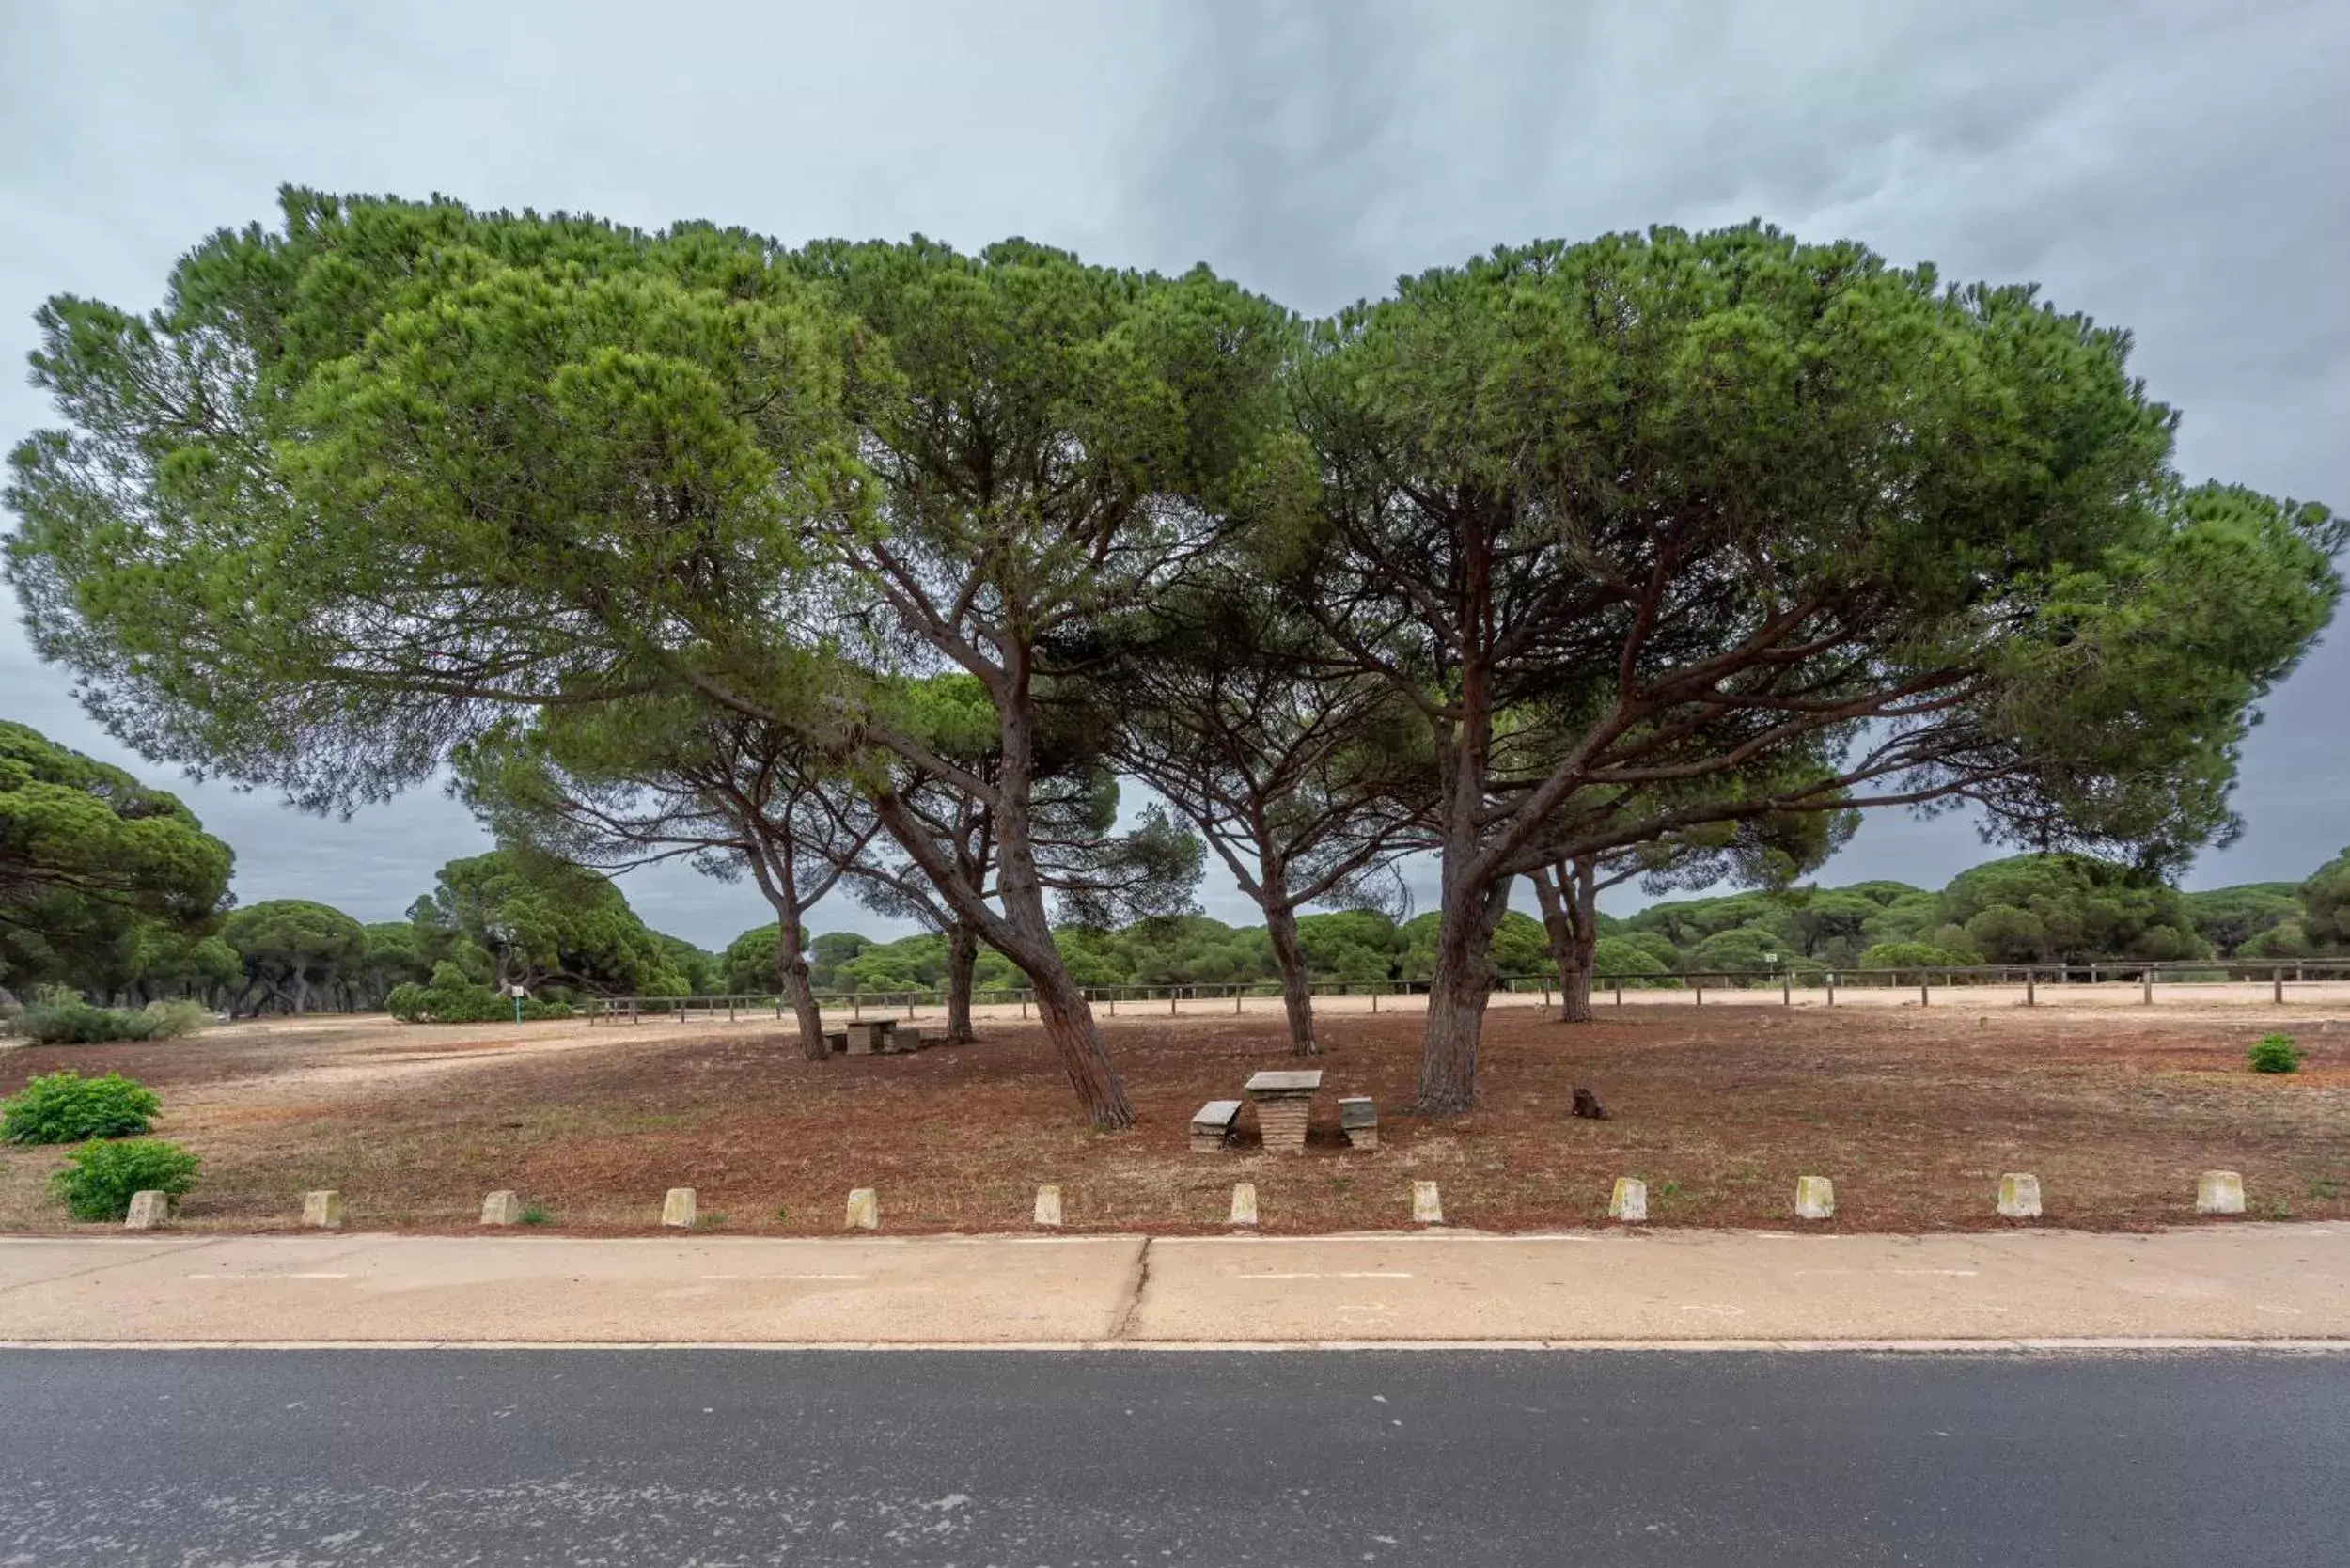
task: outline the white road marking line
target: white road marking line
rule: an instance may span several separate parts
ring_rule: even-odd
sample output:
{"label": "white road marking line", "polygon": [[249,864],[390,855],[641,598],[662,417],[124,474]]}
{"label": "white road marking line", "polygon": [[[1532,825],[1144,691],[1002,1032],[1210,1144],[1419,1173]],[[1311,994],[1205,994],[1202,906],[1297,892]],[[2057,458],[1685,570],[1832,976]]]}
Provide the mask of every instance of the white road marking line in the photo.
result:
{"label": "white road marking line", "polygon": [[1338,1271],[1334,1272],[1281,1272],[1240,1274],[1231,1277],[1236,1279],[1248,1280],[1290,1280],[1332,1278],[1340,1279],[1367,1278],[1386,1279],[1410,1278],[1414,1276],[1407,1272],[1392,1271]]}

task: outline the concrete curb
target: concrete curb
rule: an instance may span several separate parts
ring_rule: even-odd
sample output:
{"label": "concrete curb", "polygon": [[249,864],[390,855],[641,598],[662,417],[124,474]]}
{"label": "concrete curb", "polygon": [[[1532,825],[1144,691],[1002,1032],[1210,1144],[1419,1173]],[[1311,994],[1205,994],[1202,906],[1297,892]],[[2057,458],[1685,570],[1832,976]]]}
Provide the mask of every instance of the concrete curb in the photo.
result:
{"label": "concrete curb", "polygon": [[2248,1353],[2283,1356],[2350,1356],[2350,1339],[2144,1338],[2087,1337],[2072,1339],[1640,1340],[1408,1339],[1292,1341],[1119,1340],[1003,1341],[744,1341],[336,1340],[233,1341],[0,1340],[0,1351],[225,1351],[376,1350],[395,1352],[467,1350],[852,1352],[1083,1353],[1464,1352],[1574,1352],[1966,1355],[1969,1356]]}

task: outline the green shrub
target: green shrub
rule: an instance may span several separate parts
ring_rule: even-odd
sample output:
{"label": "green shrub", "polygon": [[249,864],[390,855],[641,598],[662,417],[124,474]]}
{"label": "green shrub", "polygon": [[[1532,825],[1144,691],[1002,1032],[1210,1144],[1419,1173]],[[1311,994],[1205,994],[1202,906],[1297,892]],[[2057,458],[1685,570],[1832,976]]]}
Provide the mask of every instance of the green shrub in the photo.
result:
{"label": "green shrub", "polygon": [[[512,1020],[516,1014],[512,998],[470,983],[442,984],[438,972],[431,986],[407,982],[393,988],[385,997],[385,1011],[398,1019],[413,1023],[490,1023]],[[566,1003],[524,997],[520,1016],[525,1021],[571,1018],[575,1011]]]}
{"label": "green shrub", "polygon": [[202,1003],[191,999],[180,998],[149,1002],[143,1011],[143,1015],[156,1022],[151,1038],[182,1038],[195,1035],[210,1022],[212,1015]]}
{"label": "green shrub", "polygon": [[70,1166],[52,1176],[53,1189],[76,1218],[93,1221],[120,1220],[127,1215],[133,1195],[143,1190],[161,1190],[176,1200],[193,1186],[200,1159],[177,1144],[154,1139],[84,1142],[71,1152]]}
{"label": "green shrub", "polygon": [[2272,1033],[2264,1037],[2248,1048],[2248,1062],[2253,1072],[2266,1074],[2291,1074],[2296,1071],[2304,1058],[2304,1054],[2290,1037],[2281,1033]]}
{"label": "green shrub", "polygon": [[37,1044],[80,1044],[142,1041],[153,1038],[163,1029],[163,1020],[145,1012],[99,1008],[78,998],[39,1001],[25,1011],[23,1032]]}
{"label": "green shrub", "polygon": [[16,1144],[56,1144],[121,1137],[145,1133],[161,1105],[155,1094],[128,1077],[113,1074],[88,1079],[69,1071],[32,1077],[22,1091],[0,1102],[0,1140]]}

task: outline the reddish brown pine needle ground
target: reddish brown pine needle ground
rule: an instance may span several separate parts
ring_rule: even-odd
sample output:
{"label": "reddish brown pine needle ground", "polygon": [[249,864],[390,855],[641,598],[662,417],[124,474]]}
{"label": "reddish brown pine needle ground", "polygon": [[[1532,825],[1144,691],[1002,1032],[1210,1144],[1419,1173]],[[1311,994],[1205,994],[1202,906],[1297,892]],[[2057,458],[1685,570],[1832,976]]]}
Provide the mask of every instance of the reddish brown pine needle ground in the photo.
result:
{"label": "reddish brown pine needle ground", "polygon": [[[776,1024],[437,1029],[372,1020],[286,1020],[160,1044],[0,1050],[0,1093],[39,1072],[125,1072],[160,1090],[167,1110],[156,1131],[200,1152],[204,1170],[179,1220],[189,1229],[290,1229],[306,1188],[339,1187],[355,1229],[471,1231],[486,1190],[511,1186],[562,1231],[651,1233],[666,1187],[697,1187],[703,1229],[721,1233],[835,1233],[850,1187],[879,1188],[885,1232],[1024,1230],[1038,1183],[1061,1184],[1070,1229],[1185,1232],[1220,1229],[1232,1181],[1256,1183],[1266,1232],[1402,1228],[1414,1179],[1437,1179],[1451,1224],[1515,1231],[1599,1224],[1615,1176],[1643,1177],[1656,1224],[1787,1228],[1798,1173],[1835,1180],[1841,1230],[1906,1231],[1992,1228],[1998,1174],[2037,1172],[2051,1225],[2125,1230],[2188,1221],[2196,1172],[2217,1166],[2244,1173],[2254,1217],[2350,1218],[2350,1031],[2304,1008],[2025,1009],[1932,1007],[1647,1006],[1569,1027],[1515,1006],[1490,1014],[1478,1112],[1443,1124],[1411,1117],[1418,1020],[1407,1014],[1325,1016],[1325,1086],[1304,1156],[1264,1154],[1246,1111],[1240,1146],[1214,1156],[1186,1152],[1189,1114],[1262,1068],[1293,1066],[1274,1016],[1104,1020],[1142,1125],[1111,1137],[1084,1128],[1038,1027],[987,1020],[978,1045],[808,1063]],[[0,1152],[0,1230],[73,1230],[45,1186],[61,1150]],[[2260,1076],[2246,1068],[2246,1045],[2277,1027],[2292,1030],[2311,1055],[2297,1075]],[[1339,1144],[1336,1099],[1361,1092],[1379,1104],[1385,1148],[1363,1153]],[[1577,1121],[1568,1113],[1574,1085],[1597,1090],[1615,1120]]]}

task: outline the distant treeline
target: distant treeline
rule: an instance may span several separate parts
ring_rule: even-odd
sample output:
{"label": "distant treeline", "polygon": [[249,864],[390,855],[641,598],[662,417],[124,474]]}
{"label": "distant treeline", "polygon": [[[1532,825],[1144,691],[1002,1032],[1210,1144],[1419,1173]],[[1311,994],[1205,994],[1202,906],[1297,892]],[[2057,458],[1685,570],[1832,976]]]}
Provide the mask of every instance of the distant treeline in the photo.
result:
{"label": "distant treeline", "polygon": [[[275,899],[236,908],[228,893],[231,855],[175,798],[15,725],[0,724],[0,993],[55,984],[129,1005],[183,996],[238,1013],[381,1009],[400,987],[414,988],[405,1010],[449,1017],[515,985],[547,1003],[595,996],[682,996],[775,993],[780,972],[776,924],[747,930],[718,954],[648,927],[610,878],[534,851],[508,848],[448,862],[402,920],[366,924],[323,902]],[[2350,952],[2350,850],[2297,884],[2264,882],[2187,894],[2122,865],[2076,855],[2025,855],[1975,866],[1936,892],[1890,880],[1660,902],[1628,917],[1599,915],[1590,972],[1617,978],[1698,972],[2214,958],[2282,959]],[[1086,987],[1273,983],[1280,977],[1268,931],[1190,914],[1142,918],[1114,930],[1064,926],[1053,937],[1074,981]],[[1368,909],[1301,916],[1297,934],[1313,981],[1368,985],[1426,981],[1434,970],[1439,917],[1434,910],[1402,921]],[[885,942],[835,931],[806,944],[810,981],[818,993],[868,995],[938,990],[951,980],[948,937],[926,933]],[[1559,949],[1542,922],[1515,910],[1503,917],[1492,945],[1493,973],[1519,978],[1551,972]],[[1003,956],[982,949],[970,977],[978,992],[1024,984]]]}
{"label": "distant treeline", "polygon": [[[1661,902],[1626,917],[1601,915],[1592,972],[1604,976],[1784,969],[1799,974],[1841,968],[2214,958],[2284,959],[2341,952],[2350,946],[2350,850],[2302,883],[2257,883],[2188,893],[2083,855],[2016,855],[1969,869],[1938,892],[1890,880]],[[1056,936],[1073,975],[1086,986],[1217,985],[1277,980],[1266,930],[1190,915],[1140,921],[1115,932],[1063,930]],[[1433,971],[1437,916],[1431,912],[1399,923],[1377,912],[1349,911],[1301,917],[1297,927],[1317,983],[1424,982]],[[820,991],[879,993],[938,987],[947,969],[945,938],[925,933],[882,943],[855,933],[823,933],[809,943],[810,974]],[[1544,930],[1535,918],[1513,910],[1503,917],[1493,947],[1496,974],[1537,977],[1553,966]],[[746,931],[724,954],[728,989],[763,990],[774,964],[775,926]],[[979,986],[1018,985],[1016,973],[995,955],[981,955]]]}

